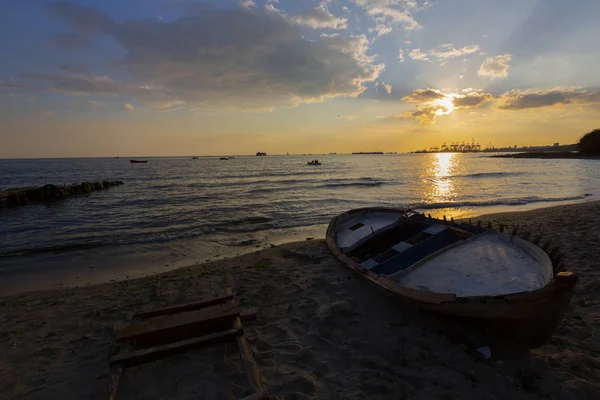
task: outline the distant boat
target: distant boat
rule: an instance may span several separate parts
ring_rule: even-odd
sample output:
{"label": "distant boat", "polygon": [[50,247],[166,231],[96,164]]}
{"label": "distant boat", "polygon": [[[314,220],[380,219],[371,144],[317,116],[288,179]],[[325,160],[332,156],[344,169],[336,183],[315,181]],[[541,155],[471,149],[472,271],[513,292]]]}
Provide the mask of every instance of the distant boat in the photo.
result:
{"label": "distant boat", "polygon": [[317,160],[313,160],[306,163],[309,165],[321,165],[321,163]]}
{"label": "distant boat", "polygon": [[494,328],[506,328],[527,346],[535,347],[551,336],[567,309],[577,278],[575,274],[568,272],[559,272],[555,251],[540,248],[535,243],[516,237],[516,230],[511,234],[496,231],[467,223],[460,225],[450,221],[434,219],[411,211],[391,208],[375,207],[350,210],[333,218],[328,227],[326,237],[328,246],[338,259],[379,288],[421,309],[476,321]]}
{"label": "distant boat", "polygon": [[220,160],[229,160],[229,157],[220,157]]}
{"label": "distant boat", "polygon": [[199,158],[196,156],[194,156],[190,159],[195,159],[195,160]]}
{"label": "distant boat", "polygon": [[130,160],[130,163],[146,163],[149,161],[145,160]]}
{"label": "distant boat", "polygon": [[265,156],[267,155],[266,152],[258,152],[257,151],[256,156]]}

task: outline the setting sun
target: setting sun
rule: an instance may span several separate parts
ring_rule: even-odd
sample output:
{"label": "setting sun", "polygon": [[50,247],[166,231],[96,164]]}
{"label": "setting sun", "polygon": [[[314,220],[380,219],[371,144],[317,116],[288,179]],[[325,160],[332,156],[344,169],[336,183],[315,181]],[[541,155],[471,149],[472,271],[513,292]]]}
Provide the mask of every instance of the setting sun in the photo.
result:
{"label": "setting sun", "polygon": [[444,108],[437,108],[435,112],[436,115],[447,115],[451,113],[454,109],[454,107],[453,100],[455,96],[456,95],[452,94],[444,98],[436,101],[432,104],[443,107]]}

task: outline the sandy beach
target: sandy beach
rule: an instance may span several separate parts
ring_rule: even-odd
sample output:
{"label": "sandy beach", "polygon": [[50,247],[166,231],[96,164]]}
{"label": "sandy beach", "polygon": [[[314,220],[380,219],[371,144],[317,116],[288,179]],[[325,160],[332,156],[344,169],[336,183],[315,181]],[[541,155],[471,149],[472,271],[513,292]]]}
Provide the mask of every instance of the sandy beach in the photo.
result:
{"label": "sandy beach", "polygon": [[[70,289],[34,292],[0,298],[0,399],[104,399],[108,397],[109,358],[114,351],[112,324],[128,319],[136,312],[210,297],[228,286],[234,289],[241,304],[256,309],[259,318],[244,328],[271,398],[294,399],[594,399],[600,395],[600,269],[596,266],[600,257],[600,201],[521,212],[488,215],[477,218],[529,230],[562,247],[566,267],[580,276],[571,307],[554,336],[544,346],[523,353],[493,338],[493,332],[470,331],[456,323],[416,311],[383,294],[336,261],[322,239],[290,243],[232,258],[223,259],[138,279]],[[190,352],[127,370],[117,399],[233,399],[244,395],[247,383],[234,345]],[[493,357],[483,361],[474,349],[489,345]]]}

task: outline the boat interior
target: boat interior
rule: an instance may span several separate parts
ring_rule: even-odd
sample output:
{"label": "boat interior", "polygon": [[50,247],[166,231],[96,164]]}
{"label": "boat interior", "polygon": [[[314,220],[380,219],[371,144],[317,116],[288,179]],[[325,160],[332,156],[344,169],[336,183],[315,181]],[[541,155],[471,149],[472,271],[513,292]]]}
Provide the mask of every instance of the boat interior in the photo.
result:
{"label": "boat interior", "polygon": [[454,293],[459,296],[498,295],[535,290],[544,286],[552,279],[553,273],[552,263],[548,255],[540,248],[528,242],[503,233],[489,232],[477,226],[450,224],[415,213],[371,212],[360,212],[348,215],[337,224],[336,241],[340,250],[364,268],[378,275],[382,275],[404,286],[422,290]]}
{"label": "boat interior", "polygon": [[351,245],[342,250],[350,257],[367,269],[379,275],[392,275],[404,270],[426,257],[457,242],[467,239],[474,235],[469,232],[453,228],[433,220],[428,220],[424,216],[416,214],[406,218],[397,218],[393,220],[388,219],[388,224],[379,223],[375,225],[377,229],[373,229],[373,224],[359,222],[346,228],[357,231],[361,228],[370,228],[371,230],[366,236],[362,236]]}

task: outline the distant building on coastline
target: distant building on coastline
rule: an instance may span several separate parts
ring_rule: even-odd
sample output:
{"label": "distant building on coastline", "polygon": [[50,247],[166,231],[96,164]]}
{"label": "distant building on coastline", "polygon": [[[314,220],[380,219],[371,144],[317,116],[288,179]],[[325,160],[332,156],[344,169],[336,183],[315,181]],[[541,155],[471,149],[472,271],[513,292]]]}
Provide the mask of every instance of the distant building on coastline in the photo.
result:
{"label": "distant building on coastline", "polygon": [[575,144],[560,146],[558,142],[552,145],[540,146],[526,146],[518,147],[518,145],[496,148],[491,142],[482,150],[480,143],[475,143],[474,138],[470,144],[463,142],[460,144],[457,142],[453,142],[448,146],[445,141],[441,147],[433,146],[428,149],[414,151],[413,153],[461,153],[484,152],[508,152],[531,151],[556,151],[560,150],[565,151],[573,151],[577,150],[577,145]]}
{"label": "distant building on coastline", "polygon": [[415,151],[415,153],[436,153],[443,152],[441,153],[452,152],[477,152],[482,151],[480,143],[475,143],[474,137],[471,144],[463,142],[459,144],[458,142],[451,142],[449,146],[445,141],[440,147],[436,146],[429,147],[429,150],[425,149]]}

